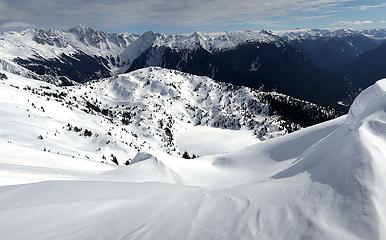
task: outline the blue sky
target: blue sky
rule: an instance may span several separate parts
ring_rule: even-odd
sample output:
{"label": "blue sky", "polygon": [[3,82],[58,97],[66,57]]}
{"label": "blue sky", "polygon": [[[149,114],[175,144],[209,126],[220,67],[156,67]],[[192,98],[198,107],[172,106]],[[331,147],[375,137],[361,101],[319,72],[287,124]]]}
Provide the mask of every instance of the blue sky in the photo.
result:
{"label": "blue sky", "polygon": [[185,33],[197,31],[210,32],[214,31],[249,30],[269,29],[274,30],[284,30],[298,28],[351,28],[355,29],[372,28],[386,28],[386,1],[369,0],[239,0],[113,0],[28,0],[0,0],[0,31],[19,30],[27,28],[68,28],[77,24],[81,24],[103,30],[114,32],[128,31],[141,33],[149,30],[168,33]]}

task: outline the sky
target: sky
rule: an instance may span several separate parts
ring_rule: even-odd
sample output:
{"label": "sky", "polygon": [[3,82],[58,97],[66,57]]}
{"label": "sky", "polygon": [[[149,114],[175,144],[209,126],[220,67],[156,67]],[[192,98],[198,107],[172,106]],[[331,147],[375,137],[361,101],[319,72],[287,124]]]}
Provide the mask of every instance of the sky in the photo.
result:
{"label": "sky", "polygon": [[147,31],[170,33],[187,33],[197,31],[208,32],[242,30],[288,30],[298,28],[348,28],[355,29],[386,28],[386,1],[369,0],[237,0],[90,0],[0,0],[0,31],[22,30],[28,28],[41,28],[66,29],[79,24],[110,32],[132,32],[141,33]]}

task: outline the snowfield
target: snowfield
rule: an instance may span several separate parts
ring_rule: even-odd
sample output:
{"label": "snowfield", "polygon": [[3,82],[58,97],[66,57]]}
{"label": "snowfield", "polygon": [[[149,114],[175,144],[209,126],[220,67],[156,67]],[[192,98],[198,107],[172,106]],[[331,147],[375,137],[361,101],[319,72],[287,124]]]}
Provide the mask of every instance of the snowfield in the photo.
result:
{"label": "snowfield", "polygon": [[[163,73],[166,80],[168,71],[159,69],[153,75],[148,68],[146,74],[141,71],[67,89],[65,97],[52,85],[6,73],[10,79],[0,81],[0,235],[2,239],[22,240],[63,239],[101,240],[112,239],[304,239],[386,239],[386,174],[386,112],[386,79],[379,81],[359,95],[353,104],[348,115],[280,137],[239,147],[249,133],[215,130],[206,127],[193,127],[185,122],[189,114],[178,117],[178,113],[187,111],[182,106],[195,100],[191,95],[183,93],[184,84],[200,81],[191,75],[190,81],[182,81],[171,88],[160,87],[168,81],[159,82],[157,76]],[[108,117],[121,108],[145,105],[144,110],[158,105],[148,102],[158,103],[162,112],[164,106],[173,119],[179,119],[171,129],[181,129],[174,144],[182,148],[195,149],[202,158],[184,159],[166,153],[160,144],[164,136],[153,135],[134,137],[152,131],[145,131],[146,125],[153,129],[154,116],[163,118],[160,114],[138,121],[146,124],[124,130]],[[158,148],[144,148],[139,154],[133,145],[145,140]],[[131,160],[130,166],[115,166],[110,159],[111,154],[115,155],[120,163]],[[144,85],[138,80],[145,75],[156,80]],[[97,108],[104,109],[109,105],[118,105],[103,114]],[[180,98],[170,104],[161,96]],[[89,104],[85,109],[81,96],[87,96]],[[219,136],[230,138],[219,145]],[[142,96],[149,88],[153,95]],[[138,117],[131,116],[124,120],[130,121]],[[198,99],[203,107],[207,102]],[[135,102],[141,98],[150,101]],[[201,134],[203,146],[199,146]]]}
{"label": "snowfield", "polygon": [[231,152],[239,150],[246,146],[254,144],[260,142],[256,137],[251,130],[235,130],[216,128],[204,126],[193,126],[180,134],[177,138],[177,144],[178,148],[182,151],[186,151],[189,153],[193,153],[202,156],[212,155]]}

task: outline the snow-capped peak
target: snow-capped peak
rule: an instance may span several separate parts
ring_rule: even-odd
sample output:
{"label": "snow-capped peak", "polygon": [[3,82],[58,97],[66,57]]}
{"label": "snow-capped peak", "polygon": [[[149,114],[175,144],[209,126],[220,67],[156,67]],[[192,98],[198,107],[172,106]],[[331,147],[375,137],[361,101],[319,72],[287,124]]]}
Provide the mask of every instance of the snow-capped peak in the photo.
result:
{"label": "snow-capped peak", "polygon": [[91,33],[100,32],[98,31],[92,27],[88,26],[85,26],[81,24],[78,24],[68,30],[70,32],[78,33],[81,34],[85,34],[86,32]]}
{"label": "snow-capped peak", "polygon": [[59,48],[66,48],[69,44],[66,40],[63,31],[53,30],[35,30],[34,33],[33,40],[38,43],[44,45],[55,46]]}

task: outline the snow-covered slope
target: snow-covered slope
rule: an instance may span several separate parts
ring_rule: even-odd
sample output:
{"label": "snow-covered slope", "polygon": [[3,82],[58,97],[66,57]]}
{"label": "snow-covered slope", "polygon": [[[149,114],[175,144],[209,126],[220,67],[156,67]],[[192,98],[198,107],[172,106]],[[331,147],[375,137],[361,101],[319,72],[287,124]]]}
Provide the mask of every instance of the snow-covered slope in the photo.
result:
{"label": "snow-covered slope", "polygon": [[[386,78],[366,90],[355,100],[348,115],[325,123],[304,129],[288,135],[252,145],[232,153],[186,160],[171,156],[160,152],[140,153],[133,159],[133,164],[125,167],[115,167],[61,155],[54,152],[31,151],[31,146],[16,139],[8,143],[4,141],[8,127],[3,129],[0,156],[2,175],[7,177],[10,183],[29,183],[34,177],[45,182],[0,187],[0,235],[6,239],[194,239],[386,239],[385,204],[386,199],[385,172],[386,147],[385,130]],[[28,114],[21,104],[7,105],[1,110],[14,115],[20,109],[19,117],[12,116],[17,121],[23,113]],[[62,108],[55,112],[63,118],[69,118]],[[120,85],[116,87],[121,94],[125,93]],[[46,121],[48,127],[56,121]],[[5,83],[2,88],[13,88]],[[114,96],[105,96],[102,102]],[[17,124],[8,122],[9,127]]]}
{"label": "snow-covered slope", "polygon": [[[184,153],[206,155],[207,153],[195,153],[193,148],[178,144],[179,135],[184,134],[185,138],[189,136],[184,132],[196,125],[208,126],[206,134],[213,132],[212,127],[234,130],[243,129],[243,133],[249,135],[251,142],[236,142],[240,145],[233,149],[239,149],[259,139],[263,140],[282,135],[299,128],[299,124],[284,120],[281,116],[270,111],[269,103],[262,98],[268,94],[243,87],[237,87],[223,83],[219,83],[207,78],[159,68],[146,68],[134,72],[70,87],[60,87],[47,83],[26,78],[5,71],[8,78],[0,82],[0,135],[6,149],[6,142],[33,149],[35,151],[48,151],[63,156],[113,163],[112,153],[121,165],[134,157],[138,151],[160,150],[176,155]],[[210,153],[221,153],[225,151],[213,142]],[[220,138],[228,135],[223,131],[218,130]],[[272,96],[282,96],[277,94]]]}

